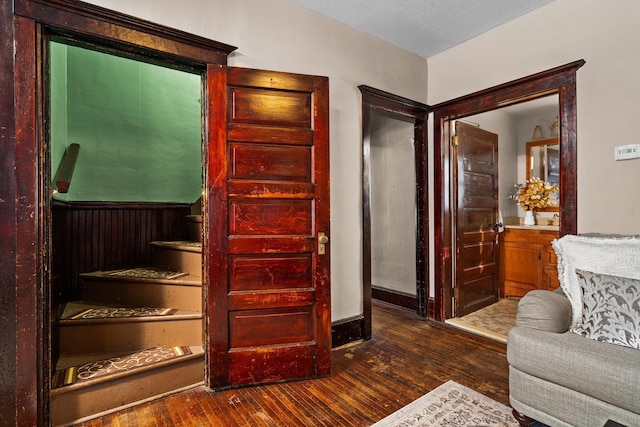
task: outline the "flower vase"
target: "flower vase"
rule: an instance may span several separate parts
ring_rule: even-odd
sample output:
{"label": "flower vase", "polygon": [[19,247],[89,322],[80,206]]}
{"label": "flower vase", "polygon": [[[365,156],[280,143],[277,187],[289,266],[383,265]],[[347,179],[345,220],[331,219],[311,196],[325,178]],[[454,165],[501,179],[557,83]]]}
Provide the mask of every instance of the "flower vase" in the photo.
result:
{"label": "flower vase", "polygon": [[534,215],[532,210],[527,210],[526,212],[525,210],[524,225],[535,225],[535,220]]}

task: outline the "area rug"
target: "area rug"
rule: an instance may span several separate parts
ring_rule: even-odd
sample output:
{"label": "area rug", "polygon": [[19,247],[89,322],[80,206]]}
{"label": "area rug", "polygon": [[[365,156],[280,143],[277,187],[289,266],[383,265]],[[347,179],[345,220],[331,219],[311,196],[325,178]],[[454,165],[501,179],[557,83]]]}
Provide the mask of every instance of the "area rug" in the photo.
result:
{"label": "area rug", "polygon": [[431,426],[465,427],[496,426],[519,426],[512,414],[512,409],[454,381],[449,381],[373,425],[372,427],[408,427]]}
{"label": "area rug", "polygon": [[143,267],[141,268],[136,268],[112,271],[108,273],[109,276],[114,277],[134,278],[151,279],[173,279],[189,275],[185,272],[175,272],[152,267]]}
{"label": "area rug", "polygon": [[178,310],[173,308],[140,307],[139,307],[102,307],[98,308],[89,308],[81,311],[67,318],[70,319],[94,319],[117,318],[142,317],[159,316],[166,316],[175,314]]}
{"label": "area rug", "polygon": [[506,343],[509,330],[515,326],[515,320],[519,298],[505,298],[496,303],[460,318],[447,319],[446,323],[460,328],[501,342]]}
{"label": "area rug", "polygon": [[132,370],[154,364],[162,361],[169,360],[188,355],[192,353],[190,347],[185,346],[181,347],[155,347],[140,351],[131,354],[83,364],[56,371],[52,381],[52,388],[57,388],[102,377],[109,375]]}

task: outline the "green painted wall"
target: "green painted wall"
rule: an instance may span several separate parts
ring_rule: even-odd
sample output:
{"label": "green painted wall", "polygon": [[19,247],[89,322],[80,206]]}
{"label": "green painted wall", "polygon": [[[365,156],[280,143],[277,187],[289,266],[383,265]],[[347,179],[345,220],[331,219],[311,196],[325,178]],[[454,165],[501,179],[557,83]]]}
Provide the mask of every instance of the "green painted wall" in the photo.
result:
{"label": "green painted wall", "polygon": [[200,76],[76,47],[52,43],[51,56],[51,146],[52,176],[56,172],[65,149],[71,143],[80,143],[80,150],[69,193],[55,195],[57,199],[69,201],[123,201],[192,203],[198,199],[202,191]]}

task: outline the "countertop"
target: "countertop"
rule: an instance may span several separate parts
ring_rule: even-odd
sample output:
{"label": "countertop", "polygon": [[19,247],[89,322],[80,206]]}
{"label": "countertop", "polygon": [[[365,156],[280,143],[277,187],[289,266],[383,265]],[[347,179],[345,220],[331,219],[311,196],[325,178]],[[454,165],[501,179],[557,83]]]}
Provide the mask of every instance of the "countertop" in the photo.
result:
{"label": "countertop", "polygon": [[535,225],[505,225],[505,229],[526,229],[531,230],[552,231],[559,231],[559,226],[555,226]]}

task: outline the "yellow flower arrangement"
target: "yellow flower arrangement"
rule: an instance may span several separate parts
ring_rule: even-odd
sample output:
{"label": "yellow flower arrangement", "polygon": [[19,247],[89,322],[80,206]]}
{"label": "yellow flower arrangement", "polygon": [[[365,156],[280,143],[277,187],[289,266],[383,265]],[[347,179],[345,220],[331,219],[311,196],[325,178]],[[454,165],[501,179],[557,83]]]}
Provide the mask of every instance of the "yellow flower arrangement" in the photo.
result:
{"label": "yellow flower arrangement", "polygon": [[523,185],[519,186],[518,192],[515,196],[515,199],[519,204],[522,209],[526,211],[555,206],[557,206],[557,199],[555,195],[559,191],[556,185],[543,181],[539,178],[533,177]]}

